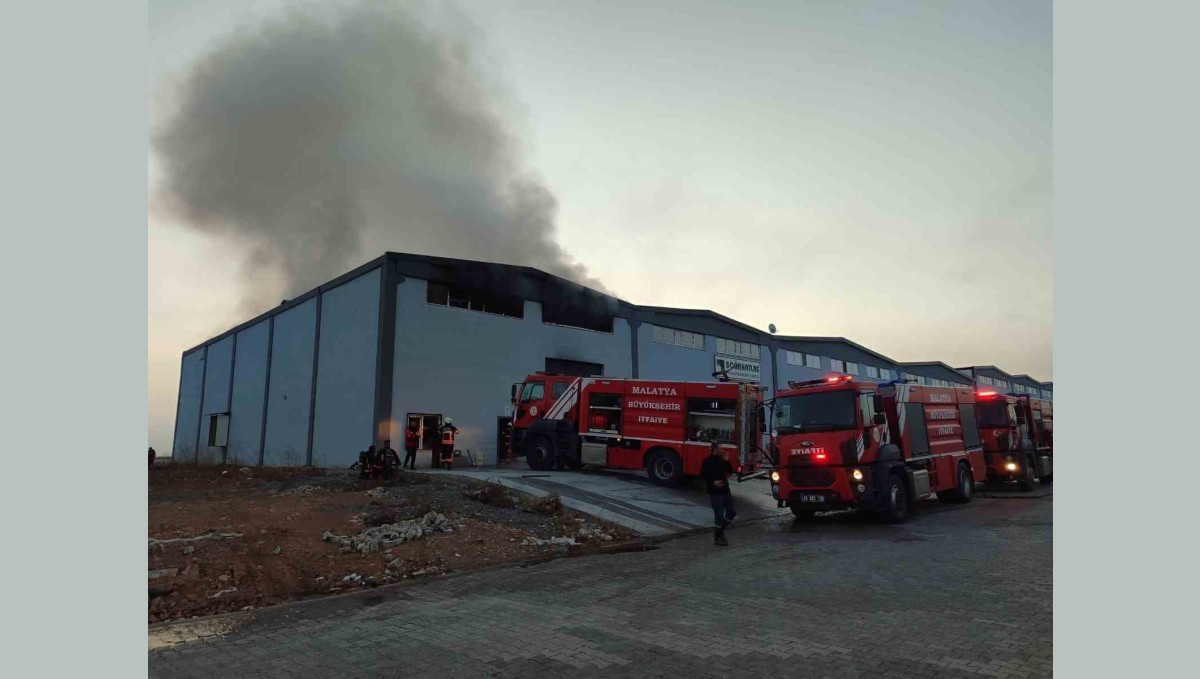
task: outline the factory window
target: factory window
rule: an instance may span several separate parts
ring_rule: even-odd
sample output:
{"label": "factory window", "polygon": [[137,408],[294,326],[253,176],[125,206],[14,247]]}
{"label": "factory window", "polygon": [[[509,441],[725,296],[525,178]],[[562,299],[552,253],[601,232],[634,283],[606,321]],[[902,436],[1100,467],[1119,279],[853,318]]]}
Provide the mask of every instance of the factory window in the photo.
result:
{"label": "factory window", "polygon": [[788,364],[816,369],[820,369],[821,365],[819,356],[800,352],[786,351],[786,357]]}
{"label": "factory window", "polygon": [[469,310],[515,318],[523,318],[524,304],[522,298],[429,282],[427,288],[427,303],[437,305]]}
{"label": "factory window", "polygon": [[610,314],[587,310],[577,306],[564,303],[543,302],[542,309],[542,323],[608,333],[613,333],[614,317]]}
{"label": "factory window", "polygon": [[717,348],[717,353],[737,356],[759,360],[760,354],[760,349],[759,345],[751,343],[734,341],[721,338],[716,338]]}
{"label": "factory window", "polygon": [[859,367],[857,363],[851,362],[846,362],[846,371],[847,373],[855,376],[859,375]]}
{"label": "factory window", "polygon": [[1007,390],[1010,386],[1008,382],[1003,380],[996,380],[996,385],[1003,390]]}
{"label": "factory window", "polygon": [[894,379],[892,372],[888,369],[880,368],[879,371],[879,375],[880,379],[885,380],[890,380]]}
{"label": "factory window", "polygon": [[702,334],[658,326],[652,326],[653,330],[653,339],[655,342],[702,350],[704,349],[704,335]]}
{"label": "factory window", "polygon": [[979,383],[988,386],[992,386],[993,382],[992,378],[985,376],[979,376]]}
{"label": "factory window", "polygon": [[834,372],[845,372],[845,364],[843,361],[835,359],[831,359],[831,370]]}
{"label": "factory window", "polygon": [[867,377],[871,378],[876,379],[880,378],[880,370],[873,366],[865,366],[866,372]]}

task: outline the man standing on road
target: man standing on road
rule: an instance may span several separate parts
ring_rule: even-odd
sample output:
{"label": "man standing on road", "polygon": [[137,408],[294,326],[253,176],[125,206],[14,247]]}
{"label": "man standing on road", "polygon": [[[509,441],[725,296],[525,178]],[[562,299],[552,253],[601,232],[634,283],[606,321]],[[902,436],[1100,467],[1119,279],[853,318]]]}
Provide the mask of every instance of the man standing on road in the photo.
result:
{"label": "man standing on road", "polygon": [[404,445],[406,452],[406,457],[402,466],[406,466],[411,469],[415,469],[415,465],[416,453],[419,441],[419,436],[416,424],[410,424],[405,432],[405,438]]}
{"label": "man standing on road", "polygon": [[719,454],[719,443],[713,442],[710,449],[710,454],[702,464],[700,473],[705,482],[707,491],[714,514],[715,531],[714,536],[714,544],[718,546],[728,546],[724,533],[726,528],[736,515],[731,492],[728,485],[728,477],[735,472],[728,461]]}
{"label": "man standing on road", "polygon": [[149,456],[149,467],[153,467],[156,457],[156,453],[152,447],[149,447],[148,458]]}

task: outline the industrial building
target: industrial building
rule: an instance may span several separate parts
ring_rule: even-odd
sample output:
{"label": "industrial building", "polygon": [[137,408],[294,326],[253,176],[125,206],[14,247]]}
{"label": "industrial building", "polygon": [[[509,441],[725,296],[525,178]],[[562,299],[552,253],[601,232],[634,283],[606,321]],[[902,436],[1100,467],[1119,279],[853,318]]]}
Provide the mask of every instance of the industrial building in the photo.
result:
{"label": "industrial building", "polygon": [[[173,449],[175,459],[248,465],[348,467],[367,446],[389,440],[400,450],[406,424],[419,426],[422,450],[429,450],[442,419],[451,416],[459,430],[456,445],[478,464],[493,464],[502,452],[502,429],[511,416],[510,385],[537,371],[650,379],[711,381],[716,370],[776,390],[789,381],[820,378],[832,372],[853,374],[864,380],[885,381],[902,377],[970,383],[997,378],[1040,392],[1050,389],[1026,376],[1010,376],[991,366],[955,370],[941,363],[900,363],[841,337],[778,337],[710,311],[638,306],[533,268],[390,252],[183,353]],[[429,465],[428,453],[418,455],[418,465]]]}

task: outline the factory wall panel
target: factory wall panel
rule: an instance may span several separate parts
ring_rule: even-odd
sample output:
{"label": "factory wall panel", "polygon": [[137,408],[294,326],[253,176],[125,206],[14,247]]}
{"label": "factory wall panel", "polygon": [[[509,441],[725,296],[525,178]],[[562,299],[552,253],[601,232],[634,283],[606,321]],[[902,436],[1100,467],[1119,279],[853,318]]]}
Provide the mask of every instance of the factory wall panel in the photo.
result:
{"label": "factory wall panel", "polygon": [[233,356],[234,337],[230,336],[209,345],[205,368],[204,389],[199,421],[199,452],[198,461],[202,463],[221,463],[224,452],[221,447],[211,447],[207,445],[209,430],[209,416],[216,413],[225,413],[229,411],[229,395],[230,373]]}
{"label": "factory wall panel", "polygon": [[[378,345],[380,270],[376,269],[323,293],[321,317],[312,462],[314,466],[345,467],[356,461],[358,452],[370,445],[374,430],[374,408],[376,357]],[[393,448],[402,448],[393,439]]]}
{"label": "factory wall panel", "polygon": [[234,372],[228,448],[226,458],[227,464],[254,465],[258,463],[262,428],[263,400],[266,385],[269,327],[270,321],[263,321],[238,333]]}
{"label": "factory wall panel", "polygon": [[[511,415],[510,386],[531,373],[545,369],[546,357],[585,361],[604,365],[604,376],[629,377],[632,370],[629,323],[623,318],[615,318],[612,334],[544,324],[538,302],[524,301],[524,318],[519,319],[427,303],[427,284],[424,280],[409,278],[397,286],[391,439],[399,442],[408,413],[438,414],[452,417],[460,432],[455,446],[493,464],[497,458],[496,445],[498,418]],[[428,465],[429,457],[423,454],[418,464]]]}
{"label": "factory wall panel", "polygon": [[198,348],[182,358],[180,387],[172,455],[176,461],[195,462],[197,436],[201,406],[201,393],[205,364],[205,348]]}
{"label": "factory wall panel", "polygon": [[[718,337],[706,334],[703,338],[703,349],[682,346],[654,341],[654,324],[642,323],[638,329],[639,379],[650,379],[713,382],[718,352]],[[736,360],[749,361],[757,360],[759,364],[759,384],[771,388],[773,366],[770,349],[759,344],[759,359],[721,353],[722,356],[730,356]]]}
{"label": "factory wall panel", "polygon": [[306,463],[314,345],[316,326],[316,298],[307,301],[276,316],[273,341],[265,443],[263,456],[265,466],[294,466]]}

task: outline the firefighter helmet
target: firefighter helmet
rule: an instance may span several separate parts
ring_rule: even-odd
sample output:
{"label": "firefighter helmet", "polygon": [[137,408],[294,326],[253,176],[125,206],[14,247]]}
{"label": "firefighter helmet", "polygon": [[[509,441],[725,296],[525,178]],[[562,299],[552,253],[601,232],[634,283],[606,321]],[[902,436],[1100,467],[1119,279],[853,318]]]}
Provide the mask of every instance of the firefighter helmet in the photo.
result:
{"label": "firefighter helmet", "polygon": [[446,418],[445,419],[445,424],[448,425],[453,425],[453,419],[449,417],[448,417]]}

